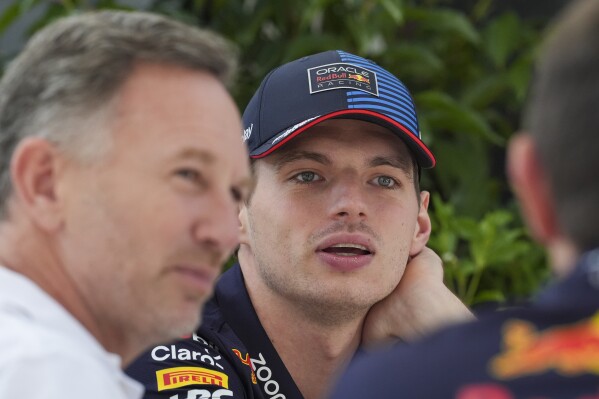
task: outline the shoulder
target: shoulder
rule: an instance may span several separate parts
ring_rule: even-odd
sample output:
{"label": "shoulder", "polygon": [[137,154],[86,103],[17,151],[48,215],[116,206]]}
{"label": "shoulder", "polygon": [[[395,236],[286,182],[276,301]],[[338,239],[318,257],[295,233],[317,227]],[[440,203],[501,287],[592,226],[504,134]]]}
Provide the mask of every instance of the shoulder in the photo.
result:
{"label": "shoulder", "polygon": [[120,369],[117,359],[107,354],[75,344],[67,337],[45,330],[33,328],[24,329],[14,324],[3,324],[1,320],[0,344],[4,351],[0,359],[0,398],[21,397],[52,398],[60,397],[65,399],[86,397],[91,399],[110,398],[124,398],[129,397],[127,390],[121,383],[127,384],[128,380]]}
{"label": "shoulder", "polygon": [[242,345],[236,343],[233,337],[216,332],[205,332],[201,329],[191,337],[183,339],[167,344],[159,345],[152,348],[136,360],[126,371],[128,375],[142,383],[146,390],[146,398],[167,398],[183,399],[189,397],[198,397],[207,398],[226,397],[245,398],[250,386],[253,373],[250,365],[245,363],[247,355]]}
{"label": "shoulder", "polygon": [[[356,357],[339,383],[333,399],[360,397],[388,397],[392,394],[407,398],[434,397],[469,397],[464,393],[477,393],[490,398],[519,397],[526,390],[526,396],[551,396],[551,390],[560,387],[577,385],[575,392],[585,393],[589,387],[588,383],[561,376],[556,378],[556,365],[561,361],[558,352],[564,345],[549,348],[563,337],[571,337],[570,331],[592,321],[591,314],[577,314],[571,310],[539,307],[529,307],[495,312],[484,315],[477,321],[451,327],[413,344],[401,344],[383,352],[363,354]],[[529,384],[511,384],[514,380],[523,376],[534,377]],[[592,389],[596,391],[596,377]]]}
{"label": "shoulder", "polygon": [[488,322],[474,322],[449,328],[413,344],[402,343],[380,351],[358,353],[339,383],[334,399],[360,397],[391,397],[395,395],[408,398],[425,397],[450,397],[437,394],[457,377],[456,372],[484,374],[486,359],[498,350],[498,340],[496,335],[483,332],[483,330],[492,331],[490,325],[496,323]]}

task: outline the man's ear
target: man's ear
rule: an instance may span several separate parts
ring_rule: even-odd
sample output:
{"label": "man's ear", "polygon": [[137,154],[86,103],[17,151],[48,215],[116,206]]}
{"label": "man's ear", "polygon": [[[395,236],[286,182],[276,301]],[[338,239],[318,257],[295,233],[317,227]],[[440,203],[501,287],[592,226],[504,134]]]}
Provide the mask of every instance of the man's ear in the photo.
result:
{"label": "man's ear", "polygon": [[430,193],[426,191],[422,191],[420,194],[420,206],[417,218],[417,220],[409,254],[413,256],[417,255],[426,245],[429,239],[431,232],[431,221],[428,213],[428,209],[430,198]]}
{"label": "man's ear", "polygon": [[56,178],[61,158],[57,150],[51,143],[44,139],[35,137],[30,137],[22,140],[14,151],[11,161],[11,176],[13,192],[18,206],[26,212],[34,223],[40,227],[49,231],[57,229],[62,224],[62,216],[60,212],[60,205],[56,193]]}
{"label": "man's ear", "polygon": [[559,235],[559,230],[550,188],[550,184],[541,165],[532,136],[522,133],[513,137],[508,148],[507,170],[510,182],[520,204],[521,212],[534,238],[542,244],[547,244]]}
{"label": "man's ear", "polygon": [[239,216],[238,214],[239,219],[240,231],[240,244],[248,244],[249,242],[248,231],[249,227],[248,212],[248,204],[244,202],[240,205]]}

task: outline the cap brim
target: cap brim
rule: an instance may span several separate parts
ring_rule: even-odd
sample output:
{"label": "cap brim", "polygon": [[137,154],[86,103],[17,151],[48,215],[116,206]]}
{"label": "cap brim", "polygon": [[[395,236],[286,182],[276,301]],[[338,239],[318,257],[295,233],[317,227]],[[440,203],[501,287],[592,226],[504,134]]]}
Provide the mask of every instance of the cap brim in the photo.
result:
{"label": "cap brim", "polygon": [[370,122],[375,123],[387,128],[401,138],[413,153],[419,166],[425,169],[434,167],[436,163],[435,157],[422,141],[405,127],[392,119],[382,114],[368,110],[355,109],[337,111],[306,120],[291,127],[286,129],[264,144],[250,152],[250,157],[256,159],[262,158],[267,156],[303,132],[320,123],[326,120],[337,118],[347,118],[363,120]]}

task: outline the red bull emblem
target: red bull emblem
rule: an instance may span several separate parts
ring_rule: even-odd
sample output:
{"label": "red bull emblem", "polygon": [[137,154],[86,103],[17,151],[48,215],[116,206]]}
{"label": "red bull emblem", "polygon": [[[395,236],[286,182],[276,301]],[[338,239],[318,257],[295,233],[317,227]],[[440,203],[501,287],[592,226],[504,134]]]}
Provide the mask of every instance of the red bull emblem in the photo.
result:
{"label": "red bull emblem", "polygon": [[158,391],[166,390],[191,385],[216,385],[226,389],[228,386],[228,377],[226,374],[216,371],[204,368],[196,367],[176,367],[156,371]]}
{"label": "red bull emblem", "polygon": [[355,74],[349,74],[348,78],[352,79],[352,78],[361,82],[363,82],[369,84],[370,84],[370,80],[367,78],[361,75]]}
{"label": "red bull emblem", "polygon": [[255,372],[250,358],[249,353],[246,353],[245,357],[243,357],[240,351],[236,349],[232,349],[235,355],[239,358],[242,363],[250,368],[251,372],[251,379],[253,384],[257,384],[257,381]]}
{"label": "red bull emblem", "polygon": [[527,322],[519,320],[508,321],[504,326],[503,335],[504,352],[492,358],[489,365],[492,373],[497,379],[508,379],[526,375],[539,374],[553,370],[564,375],[569,376],[586,373],[599,374],[599,311],[593,317],[576,324],[553,328],[543,331],[537,331],[533,325]]}

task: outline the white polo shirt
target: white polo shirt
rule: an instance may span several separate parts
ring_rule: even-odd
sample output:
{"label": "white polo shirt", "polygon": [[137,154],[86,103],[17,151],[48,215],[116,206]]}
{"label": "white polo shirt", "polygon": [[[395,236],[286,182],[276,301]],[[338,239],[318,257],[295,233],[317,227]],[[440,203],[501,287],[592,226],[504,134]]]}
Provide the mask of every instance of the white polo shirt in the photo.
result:
{"label": "white polo shirt", "polygon": [[143,386],[122,373],[120,356],[106,351],[88,331],[67,311],[55,300],[26,277],[0,266],[0,398],[73,399],[138,399],[143,395]]}

